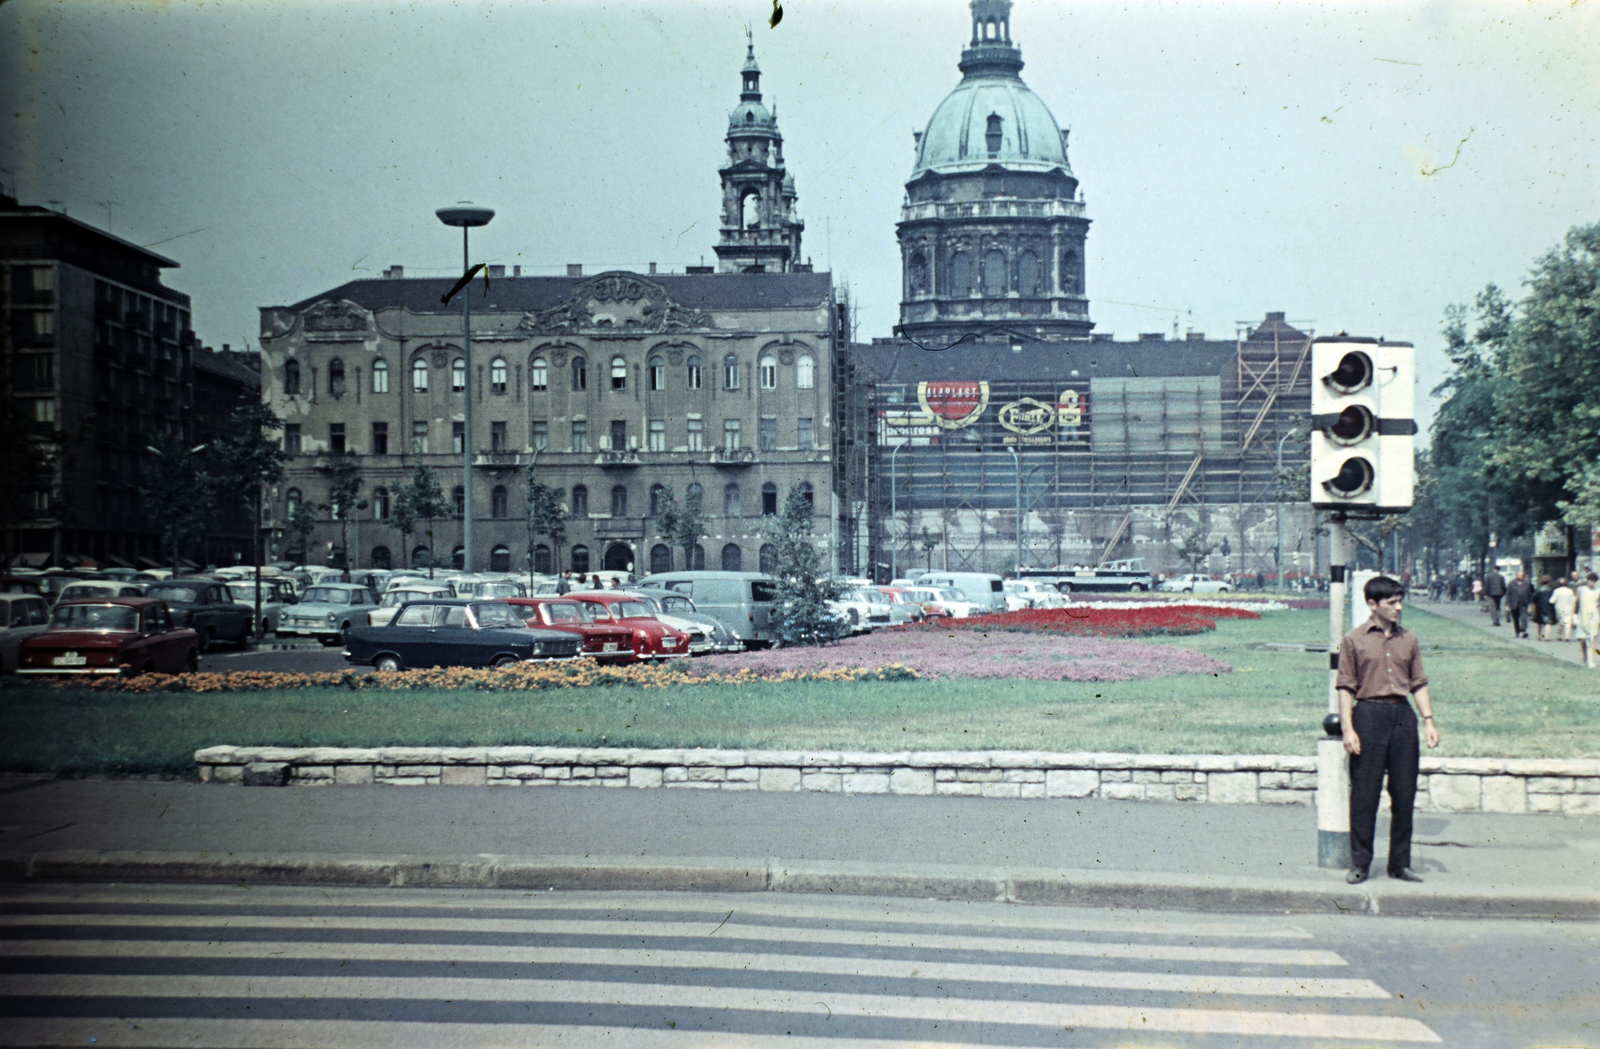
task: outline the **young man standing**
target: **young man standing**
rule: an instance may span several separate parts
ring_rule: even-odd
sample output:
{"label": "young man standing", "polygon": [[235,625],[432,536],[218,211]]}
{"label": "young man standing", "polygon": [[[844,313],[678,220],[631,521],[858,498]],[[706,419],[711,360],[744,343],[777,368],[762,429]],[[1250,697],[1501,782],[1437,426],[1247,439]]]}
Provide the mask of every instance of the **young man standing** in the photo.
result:
{"label": "young man standing", "polygon": [[1420,757],[1417,719],[1407,698],[1413,693],[1423,718],[1425,736],[1430,749],[1438,746],[1440,736],[1435,726],[1431,698],[1416,636],[1399,625],[1404,597],[1400,582],[1380,575],[1366,582],[1363,594],[1372,616],[1342,639],[1336,683],[1344,748],[1350,756],[1350,824],[1352,864],[1346,880],[1353,885],[1365,881],[1373,858],[1377,812],[1386,774],[1391,805],[1391,831],[1387,864],[1389,877],[1417,883],[1424,880],[1409,868],[1413,815]]}

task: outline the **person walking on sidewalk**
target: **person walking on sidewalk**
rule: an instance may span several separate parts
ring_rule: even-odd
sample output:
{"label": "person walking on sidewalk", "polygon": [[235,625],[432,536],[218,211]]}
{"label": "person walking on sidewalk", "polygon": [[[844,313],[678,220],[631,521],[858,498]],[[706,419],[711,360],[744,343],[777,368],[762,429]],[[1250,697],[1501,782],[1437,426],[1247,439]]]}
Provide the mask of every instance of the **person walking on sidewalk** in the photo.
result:
{"label": "person walking on sidewalk", "polygon": [[1577,597],[1574,586],[1580,584],[1575,572],[1570,581],[1566,578],[1558,579],[1558,584],[1553,590],[1550,598],[1556,624],[1561,627],[1561,640],[1564,642],[1572,640],[1575,626],[1575,616]]}
{"label": "person walking on sidewalk", "polygon": [[1525,571],[1519,569],[1513,582],[1508,586],[1506,596],[1506,606],[1516,638],[1527,638],[1528,610],[1533,600],[1534,593],[1532,585],[1528,580]]}
{"label": "person walking on sidewalk", "polygon": [[1600,661],[1595,649],[1600,640],[1600,578],[1591,570],[1586,577],[1586,584],[1577,590],[1577,601],[1575,621],[1580,647],[1580,663],[1587,668],[1594,669]]}
{"label": "person walking on sidewalk", "polygon": [[1493,626],[1498,628],[1501,624],[1501,604],[1506,592],[1506,581],[1497,568],[1491,566],[1484,579],[1484,594],[1490,604]]}
{"label": "person walking on sidewalk", "polygon": [[1428,748],[1437,748],[1440,737],[1434,721],[1431,697],[1416,635],[1399,625],[1404,601],[1400,583],[1382,575],[1367,581],[1363,593],[1371,614],[1369,620],[1345,636],[1341,643],[1336,681],[1344,749],[1350,757],[1350,826],[1352,865],[1346,881],[1356,885],[1366,880],[1373,857],[1377,812],[1387,774],[1391,821],[1387,868],[1390,878],[1414,882],[1424,880],[1411,869],[1411,836],[1420,757],[1417,720],[1407,696],[1414,695],[1422,715]]}

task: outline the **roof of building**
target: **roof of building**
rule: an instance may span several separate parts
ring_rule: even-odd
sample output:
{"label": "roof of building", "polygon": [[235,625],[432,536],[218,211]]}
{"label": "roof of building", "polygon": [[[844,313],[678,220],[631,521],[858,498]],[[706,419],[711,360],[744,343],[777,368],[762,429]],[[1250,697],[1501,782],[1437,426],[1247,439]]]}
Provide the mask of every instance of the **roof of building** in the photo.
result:
{"label": "roof of building", "polygon": [[1052,381],[1065,378],[1098,379],[1219,375],[1238,350],[1235,340],[1179,340],[1023,342],[1015,352],[1009,340],[986,339],[939,351],[925,351],[910,343],[886,341],[852,346],[852,358],[870,374],[867,381],[906,382],[988,379],[1018,381]]}
{"label": "roof of building", "polygon": [[[472,295],[472,308],[522,312],[548,309],[565,301],[584,285],[602,277],[620,275],[658,285],[667,297],[682,307],[707,311],[818,307],[830,298],[832,281],[830,273],[680,274],[639,274],[621,270],[581,277],[524,276],[490,279],[487,297],[480,277],[460,293]],[[459,312],[459,300],[453,299],[448,307],[440,301],[456,282],[448,278],[383,278],[352,281],[296,302],[290,308],[299,311],[324,301],[345,299],[372,311],[402,307],[414,313]]]}
{"label": "roof of building", "polygon": [[260,387],[260,375],[243,361],[240,354],[219,352],[207,347],[198,347],[193,351],[192,362],[197,371],[206,371],[228,380],[250,387]]}
{"label": "roof of building", "polygon": [[71,232],[88,239],[101,241],[108,247],[134,253],[161,268],[177,268],[181,264],[167,257],[71,217],[65,213],[34,205],[23,205],[15,198],[0,194],[0,220],[5,220],[5,225],[35,221],[60,223]]}

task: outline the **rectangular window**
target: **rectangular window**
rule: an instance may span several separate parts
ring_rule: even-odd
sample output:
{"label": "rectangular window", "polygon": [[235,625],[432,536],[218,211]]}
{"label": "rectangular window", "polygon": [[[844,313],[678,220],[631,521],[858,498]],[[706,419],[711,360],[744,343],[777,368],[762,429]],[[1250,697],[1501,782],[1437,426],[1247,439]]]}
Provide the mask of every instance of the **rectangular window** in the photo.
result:
{"label": "rectangular window", "polygon": [[532,445],[535,451],[543,451],[548,449],[549,443],[549,431],[548,420],[533,420],[531,428]]}
{"label": "rectangular window", "polygon": [[456,454],[460,454],[464,451],[465,445],[465,423],[457,421],[452,423],[452,451]]}
{"label": "rectangular window", "polygon": [[33,334],[42,337],[52,336],[55,332],[55,316],[53,311],[47,310],[43,310],[33,313]]}
{"label": "rectangular window", "polygon": [[737,419],[725,420],[723,448],[728,451],[735,451],[741,448],[741,422]]}
{"label": "rectangular window", "polygon": [[55,286],[54,277],[54,268],[50,266],[38,266],[32,268],[32,291],[53,291]]}
{"label": "rectangular window", "polygon": [[799,450],[812,450],[815,445],[813,419],[808,417],[797,418],[796,425],[797,446]]}
{"label": "rectangular window", "polygon": [[503,421],[491,421],[491,452],[505,452],[507,448],[507,424]]}
{"label": "rectangular window", "polygon": [[730,354],[724,360],[724,388],[730,391],[739,389],[740,377],[740,367],[736,357]]}
{"label": "rectangular window", "polygon": [[759,374],[760,388],[764,390],[775,390],[777,386],[777,361],[772,358],[764,358],[760,363]]}
{"label": "rectangular window", "polygon": [[773,417],[763,417],[760,421],[759,441],[760,449],[764,451],[774,451],[777,446],[777,419]]}
{"label": "rectangular window", "polygon": [[692,390],[698,390],[702,388],[702,369],[699,357],[690,357],[687,367],[687,389]]}
{"label": "rectangular window", "polygon": [[695,418],[687,419],[687,445],[689,451],[704,451],[704,425],[703,420]]}
{"label": "rectangular window", "polygon": [[610,446],[612,451],[624,451],[627,447],[627,425],[625,420],[611,420],[610,425]]}
{"label": "rectangular window", "polygon": [[591,450],[589,440],[586,420],[573,420],[572,425],[572,451],[585,453]]}
{"label": "rectangular window", "polygon": [[649,390],[654,391],[664,391],[666,382],[666,367],[660,358],[652,358],[649,364]]}
{"label": "rectangular window", "polygon": [[290,455],[299,455],[302,451],[301,424],[286,424],[284,428],[284,451]]}
{"label": "rectangular window", "polygon": [[546,392],[548,388],[548,364],[543,357],[534,359],[530,367],[530,391],[535,392]]}
{"label": "rectangular window", "polygon": [[412,425],[411,450],[412,454],[427,454],[429,450],[429,423],[425,421],[414,421]]}
{"label": "rectangular window", "polygon": [[623,486],[619,485],[613,487],[611,495],[611,513],[613,517],[622,517],[627,515],[628,510],[627,489]]}
{"label": "rectangular window", "polygon": [[54,425],[56,418],[56,401],[52,398],[42,398],[34,400],[34,419],[35,423]]}
{"label": "rectangular window", "polygon": [[343,454],[346,449],[346,442],[345,423],[331,423],[329,430],[329,444],[330,452],[334,454]]}
{"label": "rectangular window", "polygon": [[388,453],[388,428],[386,422],[373,422],[372,427],[372,438],[371,445],[373,455],[384,455]]}
{"label": "rectangular window", "polygon": [[665,450],[665,420],[650,420],[649,425],[649,442],[648,447],[650,451],[657,452]]}
{"label": "rectangular window", "polygon": [[387,362],[382,360],[376,360],[372,367],[372,391],[376,394],[386,394],[389,390],[389,375]]}
{"label": "rectangular window", "polygon": [[612,390],[618,392],[625,391],[627,387],[627,366],[624,358],[618,357],[612,359],[610,384]]}
{"label": "rectangular window", "polygon": [[586,487],[582,485],[575,485],[572,490],[572,517],[588,517],[588,492]]}

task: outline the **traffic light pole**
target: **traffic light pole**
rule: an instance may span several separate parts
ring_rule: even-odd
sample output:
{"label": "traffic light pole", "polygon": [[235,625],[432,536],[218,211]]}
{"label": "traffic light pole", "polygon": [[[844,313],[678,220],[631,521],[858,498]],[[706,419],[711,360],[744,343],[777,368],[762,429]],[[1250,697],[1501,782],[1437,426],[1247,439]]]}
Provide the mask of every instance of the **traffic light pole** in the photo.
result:
{"label": "traffic light pole", "polygon": [[1318,866],[1324,868],[1348,868],[1352,863],[1349,832],[1349,788],[1348,759],[1343,748],[1342,733],[1328,728],[1337,725],[1339,709],[1337,682],[1339,653],[1344,632],[1349,545],[1345,514],[1333,513],[1329,525],[1330,548],[1329,561],[1329,676],[1327,709],[1332,718],[1324,723],[1326,732],[1317,745],[1317,788]]}

